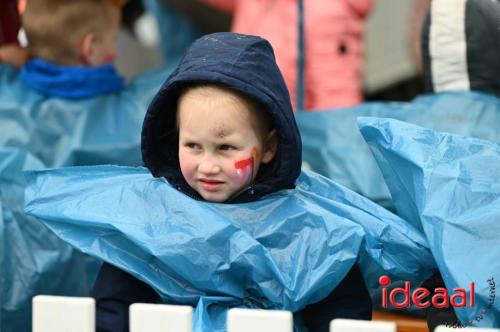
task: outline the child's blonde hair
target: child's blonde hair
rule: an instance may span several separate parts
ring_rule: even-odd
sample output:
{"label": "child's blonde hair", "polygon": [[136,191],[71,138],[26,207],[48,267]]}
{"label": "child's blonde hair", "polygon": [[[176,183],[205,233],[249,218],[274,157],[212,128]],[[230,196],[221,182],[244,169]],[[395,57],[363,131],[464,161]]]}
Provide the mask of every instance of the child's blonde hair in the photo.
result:
{"label": "child's blonde hair", "polygon": [[22,19],[23,26],[26,32],[30,51],[33,56],[58,64],[73,64],[79,59],[78,50],[81,43],[86,34],[93,33],[98,40],[120,20],[120,8],[127,0],[28,0]]}
{"label": "child's blonde hair", "polygon": [[[182,89],[179,98],[177,108],[179,108],[179,104],[181,99],[188,97],[193,94],[208,96],[214,96],[214,92],[218,92],[222,91],[225,92],[223,98],[227,98],[238,104],[242,104],[245,108],[249,110],[256,122],[251,124],[254,128],[261,139],[264,140],[267,135],[273,128],[271,117],[262,105],[253,99],[238,91],[224,87],[219,85],[202,83],[198,83],[186,87]],[[177,130],[179,130],[179,115],[177,110]],[[216,93],[217,98],[221,98],[221,94]]]}

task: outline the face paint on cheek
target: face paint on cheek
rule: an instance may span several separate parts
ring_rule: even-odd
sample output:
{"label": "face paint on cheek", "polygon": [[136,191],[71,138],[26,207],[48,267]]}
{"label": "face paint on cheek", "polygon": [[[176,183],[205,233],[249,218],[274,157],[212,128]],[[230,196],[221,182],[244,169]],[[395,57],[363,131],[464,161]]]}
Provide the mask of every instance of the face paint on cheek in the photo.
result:
{"label": "face paint on cheek", "polygon": [[235,162],[234,166],[236,170],[237,179],[238,179],[242,186],[243,185],[248,184],[253,178],[253,157],[251,157],[246,159]]}
{"label": "face paint on cheek", "polygon": [[253,180],[255,159],[260,155],[258,148],[254,147],[251,152],[251,157],[246,159],[235,162],[236,175],[241,181],[241,186],[249,183]]}
{"label": "face paint on cheek", "polygon": [[255,159],[259,157],[260,156],[260,152],[258,148],[257,147],[253,147],[251,153],[253,158]]}

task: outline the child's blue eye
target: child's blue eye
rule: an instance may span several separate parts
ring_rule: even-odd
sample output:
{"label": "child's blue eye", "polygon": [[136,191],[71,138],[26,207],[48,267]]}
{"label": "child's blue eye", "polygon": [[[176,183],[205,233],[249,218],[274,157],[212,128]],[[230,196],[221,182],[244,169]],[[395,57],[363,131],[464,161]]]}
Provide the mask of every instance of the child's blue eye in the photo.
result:
{"label": "child's blue eye", "polygon": [[237,149],[234,146],[226,144],[222,144],[224,145],[220,145],[220,150],[227,151]]}

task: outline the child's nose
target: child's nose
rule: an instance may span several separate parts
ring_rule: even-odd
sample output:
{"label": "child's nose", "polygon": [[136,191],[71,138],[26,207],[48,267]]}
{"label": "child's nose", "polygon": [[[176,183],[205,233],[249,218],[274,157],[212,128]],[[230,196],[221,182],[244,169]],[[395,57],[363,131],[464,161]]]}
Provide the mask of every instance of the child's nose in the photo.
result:
{"label": "child's nose", "polygon": [[221,169],[216,159],[213,156],[206,154],[200,162],[199,165],[198,170],[200,173],[207,174],[214,174],[220,172]]}

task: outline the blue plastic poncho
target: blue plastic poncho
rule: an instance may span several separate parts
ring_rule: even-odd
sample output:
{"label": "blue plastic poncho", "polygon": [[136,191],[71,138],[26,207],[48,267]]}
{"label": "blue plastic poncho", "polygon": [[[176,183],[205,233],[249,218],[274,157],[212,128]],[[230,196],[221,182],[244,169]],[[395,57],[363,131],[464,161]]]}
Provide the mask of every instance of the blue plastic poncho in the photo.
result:
{"label": "blue plastic poncho", "polygon": [[475,282],[475,307],[454,308],[462,324],[485,327],[500,327],[500,303],[495,297],[495,288],[494,283],[500,281],[500,146],[495,143],[483,140],[438,132],[391,119],[361,118],[358,123],[362,134],[372,150],[391,192],[398,214],[423,230],[448,290],[459,287],[469,289],[470,282]]}
{"label": "blue plastic poncho", "polygon": [[82,296],[88,293],[92,280],[86,279],[90,276],[84,255],[61,240],[34,217],[23,214],[24,185],[24,178],[21,171],[28,169],[36,169],[44,167],[40,162],[24,151],[16,149],[0,148],[0,155],[0,294],[0,330],[7,332],[31,331],[31,302],[33,296],[41,293],[45,294]]}
{"label": "blue plastic poncho", "polygon": [[126,165],[141,165],[140,136],[144,115],[151,100],[173,68],[158,69],[139,76],[121,91],[77,100],[55,97],[37,92],[23,84],[18,71],[7,65],[0,65],[0,146],[26,148],[47,166],[92,165],[108,163]]}
{"label": "blue plastic poncho", "polygon": [[161,178],[153,178],[146,169],[103,166],[30,172],[27,176],[29,184],[27,188],[25,212],[41,219],[60,237],[81,250],[109,262],[152,286],[168,302],[197,305],[194,324],[196,331],[224,331],[226,308],[236,306],[274,308],[296,311],[330,293],[343,278],[361,255],[361,269],[367,272],[368,283],[376,284],[381,272],[404,279],[422,280],[431,274],[436,267],[421,235],[404,221],[370,201],[314,173],[303,173],[298,180],[296,189],[279,191],[255,202],[238,204],[220,204],[197,201],[178,191]]}
{"label": "blue plastic poncho", "polygon": [[[128,165],[141,165],[140,138],[143,118],[150,101],[171,69],[165,68],[141,75],[121,91],[77,100],[51,96],[34,90],[23,84],[18,71],[6,65],[0,65],[0,146],[18,147],[26,149],[49,166],[113,163]],[[0,165],[8,168],[2,169],[2,194],[0,202],[4,207],[4,217],[2,235],[0,239],[1,255],[16,261],[1,261],[2,289],[0,300],[3,316],[0,322],[1,331],[31,331],[31,297],[36,294],[87,295],[90,284],[97,272],[98,262],[75,252],[46,229],[22,213],[22,196],[16,196],[15,202],[11,198],[12,185],[5,187],[9,181],[17,185],[17,192],[23,192],[19,180],[21,170],[42,167],[30,161],[23,164],[25,152],[6,150],[0,154]],[[84,272],[80,267],[90,265],[94,269]],[[15,204],[16,210],[9,205]],[[60,79],[72,79],[65,76]],[[27,262],[19,265],[19,261]]]}
{"label": "blue plastic poncho", "polygon": [[390,117],[437,130],[443,131],[486,139],[500,143],[500,99],[492,95],[475,92],[447,92],[421,96],[409,103],[367,103],[354,107],[344,109],[321,112],[300,112],[296,114],[298,124],[301,132],[303,147],[303,159],[316,171],[338,182],[386,207],[392,208],[391,198],[380,172],[367,146],[356,127],[356,119],[361,116]]}

